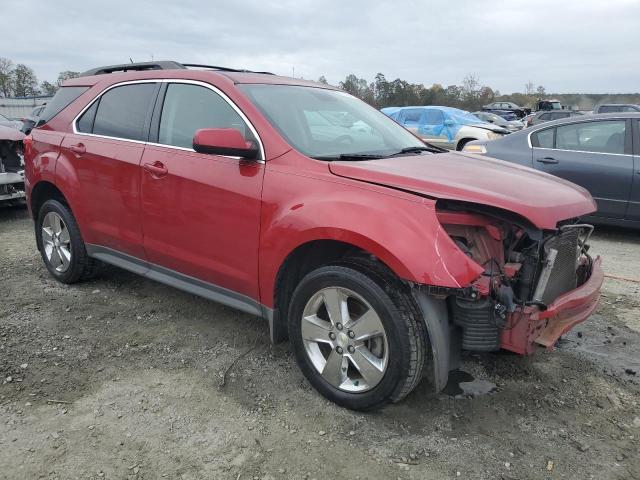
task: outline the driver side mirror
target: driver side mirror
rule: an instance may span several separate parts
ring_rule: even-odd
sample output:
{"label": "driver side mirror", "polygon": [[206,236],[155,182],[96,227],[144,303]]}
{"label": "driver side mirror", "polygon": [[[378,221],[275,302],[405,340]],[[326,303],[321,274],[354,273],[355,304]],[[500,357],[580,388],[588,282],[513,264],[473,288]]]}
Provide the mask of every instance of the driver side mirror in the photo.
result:
{"label": "driver side mirror", "polygon": [[449,119],[445,119],[444,121],[444,125],[448,127],[451,127],[455,125],[455,122],[453,120]]}
{"label": "driver side mirror", "polygon": [[209,128],[197,130],[193,138],[193,147],[196,152],[208,154],[231,156],[239,157],[247,159],[256,159],[259,153],[259,149],[253,141],[249,141],[245,139],[241,132],[233,128]]}

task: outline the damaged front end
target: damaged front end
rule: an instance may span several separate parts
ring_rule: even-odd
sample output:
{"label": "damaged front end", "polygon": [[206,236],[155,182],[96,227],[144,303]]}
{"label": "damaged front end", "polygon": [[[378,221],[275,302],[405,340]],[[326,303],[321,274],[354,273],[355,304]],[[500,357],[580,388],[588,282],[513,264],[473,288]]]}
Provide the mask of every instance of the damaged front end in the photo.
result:
{"label": "damaged front end", "polygon": [[24,169],[23,142],[24,135],[20,132],[8,128],[0,127],[0,202],[15,201],[25,199]]}
{"label": "damaged front end", "polygon": [[439,201],[436,206],[439,222],[459,248],[484,270],[479,278],[447,298],[449,317],[460,335],[462,349],[472,351],[494,351],[502,348],[521,354],[532,354],[540,345],[551,349],[560,336],[577,324],[587,319],[597,306],[603,277],[600,258],[592,259],[587,242],[593,230],[593,226],[569,221],[561,222],[556,230],[543,230],[536,228],[523,218],[500,210],[473,204]]}

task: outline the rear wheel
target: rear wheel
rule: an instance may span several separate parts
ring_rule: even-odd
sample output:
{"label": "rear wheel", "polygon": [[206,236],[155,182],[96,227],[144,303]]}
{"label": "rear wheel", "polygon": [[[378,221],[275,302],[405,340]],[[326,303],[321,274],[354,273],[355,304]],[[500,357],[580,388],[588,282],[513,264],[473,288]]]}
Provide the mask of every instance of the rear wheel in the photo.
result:
{"label": "rear wheel", "polygon": [[95,273],[97,266],[96,262],[88,257],[78,226],[69,208],[56,200],[48,200],[41,206],[36,223],[36,239],[45,265],[49,272],[59,281],[63,283],[74,283],[82,279],[90,277]]}
{"label": "rear wheel", "polygon": [[420,318],[415,317],[408,304],[410,300],[396,285],[392,285],[374,272],[343,266],[326,266],[313,271],[303,279],[293,294],[289,312],[289,332],[298,365],[311,384],[324,396],[342,406],[356,410],[371,410],[401,399],[409,393],[420,380],[425,354],[425,337]]}

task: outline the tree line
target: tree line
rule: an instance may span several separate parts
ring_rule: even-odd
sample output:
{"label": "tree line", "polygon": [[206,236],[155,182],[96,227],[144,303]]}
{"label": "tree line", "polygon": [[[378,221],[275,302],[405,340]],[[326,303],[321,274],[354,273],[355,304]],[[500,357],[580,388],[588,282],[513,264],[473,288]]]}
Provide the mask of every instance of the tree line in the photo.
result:
{"label": "tree line", "polygon": [[[436,83],[428,87],[421,83],[411,83],[399,78],[388,80],[383,73],[378,73],[372,82],[351,74],[338,84],[340,88],[377,108],[392,106],[427,105],[443,105],[471,111],[479,110],[484,105],[497,100],[512,101],[521,105],[533,104],[537,98],[546,97],[546,92],[543,86],[534,87],[533,82],[528,82],[525,86],[525,92],[506,96],[488,86],[480,84],[479,78],[472,74],[465,76],[461,85],[450,85],[445,87]],[[320,77],[319,82],[326,83],[326,77]]]}
{"label": "tree line", "polygon": [[79,72],[71,71],[64,71],[59,73],[57,80],[53,82],[45,81],[39,82],[33,69],[26,65],[21,63],[15,64],[9,58],[0,57],[0,97],[18,97],[44,95],[53,95],[64,81],[70,78],[74,78],[79,76]]}

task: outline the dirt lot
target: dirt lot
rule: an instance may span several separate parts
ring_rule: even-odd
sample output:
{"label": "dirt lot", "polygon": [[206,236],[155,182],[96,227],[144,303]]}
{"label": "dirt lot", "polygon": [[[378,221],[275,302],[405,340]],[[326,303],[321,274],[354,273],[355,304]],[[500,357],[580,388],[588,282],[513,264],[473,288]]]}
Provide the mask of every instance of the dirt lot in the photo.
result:
{"label": "dirt lot", "polygon": [[[467,356],[462,370],[498,385],[495,393],[471,398],[435,397],[424,384],[404,401],[375,414],[358,414],[331,405],[312,390],[297,368],[287,345],[270,346],[266,322],[116,269],[107,270],[95,281],[73,286],[58,285],[46,272],[35,246],[32,224],[23,208],[0,208],[0,471],[0,478],[269,479],[377,478],[424,479],[621,479],[640,478],[640,332],[638,283],[607,279],[604,298],[597,315],[564,339],[558,350],[527,358],[504,354]],[[592,250],[605,256],[607,273],[640,278],[640,237],[637,232],[602,228],[592,243]],[[220,375],[230,367],[223,387]]]}

